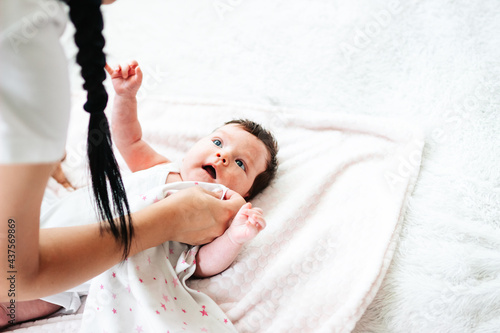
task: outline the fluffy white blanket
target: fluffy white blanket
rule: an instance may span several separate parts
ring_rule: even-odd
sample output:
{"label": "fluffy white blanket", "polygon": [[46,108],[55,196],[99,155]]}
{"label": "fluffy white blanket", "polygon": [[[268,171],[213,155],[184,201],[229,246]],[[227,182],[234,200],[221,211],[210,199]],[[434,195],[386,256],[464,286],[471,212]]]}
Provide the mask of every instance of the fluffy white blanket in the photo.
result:
{"label": "fluffy white blanket", "polygon": [[[306,111],[231,105],[185,103],[151,98],[140,104],[140,117],[144,132],[144,138],[165,155],[177,159],[196,141],[227,120],[243,117],[253,119],[268,127],[275,133],[281,147],[279,154],[280,167],[276,182],[254,201],[254,205],[264,208],[268,226],[258,237],[248,244],[231,267],[223,273],[209,279],[189,280],[188,284],[192,289],[202,291],[215,300],[240,332],[290,332],[307,329],[316,332],[350,332],[376,294],[393,255],[406,202],[418,174],[423,144],[420,134],[406,124],[395,120],[337,114],[329,115]],[[65,169],[74,168],[73,162],[81,163],[81,154],[75,149],[69,149]],[[85,174],[72,171],[71,181],[78,182],[78,177],[85,178]],[[81,142],[72,142],[71,147],[81,147]]]}

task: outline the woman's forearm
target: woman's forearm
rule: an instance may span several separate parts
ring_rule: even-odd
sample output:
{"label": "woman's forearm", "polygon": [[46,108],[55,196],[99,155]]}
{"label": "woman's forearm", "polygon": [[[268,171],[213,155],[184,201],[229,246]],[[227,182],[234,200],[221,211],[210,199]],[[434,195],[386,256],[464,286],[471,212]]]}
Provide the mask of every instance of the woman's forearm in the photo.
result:
{"label": "woman's forearm", "polygon": [[[108,230],[101,233],[99,223],[81,226],[39,229],[39,256],[30,258],[17,257],[19,264],[14,266],[15,270],[11,270],[6,267],[7,271],[16,271],[8,275],[14,277],[14,291],[16,301],[34,299],[58,293],[82,283],[90,279],[116,264],[121,260],[122,248]],[[136,235],[132,241],[130,256],[149,248],[158,245],[174,236],[169,234],[169,229],[167,222],[163,231],[159,232],[158,221],[145,210],[132,214],[132,218]],[[8,293],[3,292],[0,296],[0,301],[9,301]],[[10,286],[10,281],[6,280]]]}
{"label": "woman's forearm", "polygon": [[[90,279],[119,262],[121,258],[123,250],[112,235],[106,231],[104,223],[103,234],[98,224],[61,228],[39,230],[40,206],[48,177],[56,164],[0,165],[0,302],[18,301],[38,298],[66,290]],[[131,215],[136,236],[132,239],[131,255],[170,240],[196,245],[208,243],[224,232],[229,222],[245,201],[237,193],[226,194],[226,200],[220,200],[217,195],[197,187],[193,187],[174,194]]]}
{"label": "woman's forearm", "polygon": [[[33,299],[61,292],[90,279],[108,269],[119,262],[122,257],[122,248],[108,231],[101,232],[98,223],[84,226],[40,229],[40,261],[38,274],[35,281],[28,278],[19,286],[21,299]],[[131,214],[136,236],[132,239],[131,256],[148,248],[156,246],[171,238],[167,222],[163,231],[159,232],[158,225],[154,219],[149,217],[147,211]]]}

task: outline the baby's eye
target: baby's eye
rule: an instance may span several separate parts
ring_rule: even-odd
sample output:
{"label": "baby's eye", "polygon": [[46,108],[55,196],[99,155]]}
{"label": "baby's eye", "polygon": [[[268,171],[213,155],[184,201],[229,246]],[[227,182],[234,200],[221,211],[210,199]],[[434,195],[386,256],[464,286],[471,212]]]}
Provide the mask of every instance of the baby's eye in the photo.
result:
{"label": "baby's eye", "polygon": [[246,169],[244,164],[243,161],[239,160],[236,160],[236,164],[240,167],[245,171]]}
{"label": "baby's eye", "polygon": [[212,140],[212,141],[215,145],[220,147],[222,146],[222,142],[220,140],[216,139]]}

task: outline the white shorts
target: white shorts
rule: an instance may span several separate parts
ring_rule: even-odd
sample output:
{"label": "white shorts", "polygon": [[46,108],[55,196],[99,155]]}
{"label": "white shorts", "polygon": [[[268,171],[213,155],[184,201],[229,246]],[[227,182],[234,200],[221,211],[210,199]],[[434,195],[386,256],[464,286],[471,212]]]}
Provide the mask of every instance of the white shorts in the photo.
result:
{"label": "white shorts", "polygon": [[70,111],[70,90],[67,60],[59,40],[64,31],[67,20],[67,15],[61,2],[56,0],[0,0],[0,164],[27,163],[45,163],[57,161],[63,157],[65,147]]}

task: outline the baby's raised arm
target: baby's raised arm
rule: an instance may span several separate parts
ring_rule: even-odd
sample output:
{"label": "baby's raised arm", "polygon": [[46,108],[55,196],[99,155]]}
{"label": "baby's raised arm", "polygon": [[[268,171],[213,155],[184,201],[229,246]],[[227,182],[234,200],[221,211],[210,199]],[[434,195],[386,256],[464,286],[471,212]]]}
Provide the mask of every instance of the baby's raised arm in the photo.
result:
{"label": "baby's raised arm", "polygon": [[106,71],[110,74],[116,95],[115,95],[112,113],[112,133],[113,139],[118,149],[132,172],[146,169],[158,164],[170,162],[167,158],[159,154],[142,139],[142,130],[137,115],[137,100],[136,96],[142,82],[142,72],[136,61],[131,62],[119,65],[113,68],[106,64]]}
{"label": "baby's raised arm", "polygon": [[240,251],[244,243],[252,239],[262,230],[266,227],[266,222],[263,216],[263,211],[259,208],[252,208],[251,203],[246,203],[239,210],[230,226],[225,233],[210,243],[201,247],[196,256],[196,269],[194,275],[196,277],[209,277],[217,274],[227,269],[236,258]]}

